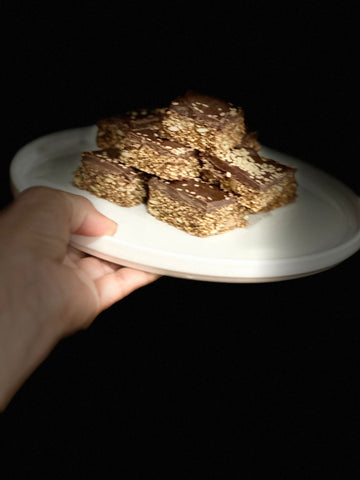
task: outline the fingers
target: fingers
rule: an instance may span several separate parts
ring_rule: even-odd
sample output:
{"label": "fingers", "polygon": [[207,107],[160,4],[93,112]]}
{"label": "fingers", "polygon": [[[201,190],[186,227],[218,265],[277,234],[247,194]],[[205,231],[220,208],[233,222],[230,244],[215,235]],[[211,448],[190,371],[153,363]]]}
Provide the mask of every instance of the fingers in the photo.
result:
{"label": "fingers", "polygon": [[126,296],[135,290],[152,282],[159,278],[159,275],[149,273],[125,267],[91,256],[87,256],[79,259],[76,263],[76,268],[82,271],[94,284],[97,291],[98,303],[100,311],[105,309]]}
{"label": "fingers", "polygon": [[119,265],[94,257],[90,256],[86,256],[77,262],[77,268],[81,269],[92,281],[96,281],[99,278],[110,273],[114,273],[121,268]]}
{"label": "fingers", "polygon": [[99,297],[100,310],[104,310],[131,293],[137,289],[146,285],[154,281],[159,278],[159,275],[141,271],[126,267],[123,267],[115,272],[99,277],[95,282]]}
{"label": "fingers", "polygon": [[67,253],[65,258],[64,261],[71,260],[69,261],[73,263],[71,264],[77,264],[79,261],[88,256],[86,253],[81,251],[70,245],[67,248]]}

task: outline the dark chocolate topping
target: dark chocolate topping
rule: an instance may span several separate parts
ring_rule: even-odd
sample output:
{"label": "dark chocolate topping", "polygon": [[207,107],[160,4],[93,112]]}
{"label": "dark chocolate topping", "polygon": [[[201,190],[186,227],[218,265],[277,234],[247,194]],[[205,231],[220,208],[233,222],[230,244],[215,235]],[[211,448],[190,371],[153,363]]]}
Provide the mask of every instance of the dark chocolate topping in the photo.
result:
{"label": "dark chocolate topping", "polygon": [[143,173],[132,167],[127,166],[121,163],[120,154],[120,150],[116,148],[109,148],[107,149],[93,151],[82,152],[82,163],[85,167],[89,167],[96,170],[100,173],[108,173],[116,175],[120,175],[126,179],[130,180],[135,176]]}
{"label": "dark chocolate topping", "polygon": [[161,122],[165,109],[160,108],[151,110],[144,109],[131,111],[124,114],[101,119],[96,123],[99,128],[104,127],[108,125],[115,125],[120,131],[126,132],[129,130],[134,130],[151,129],[158,130],[161,126]]}
{"label": "dark chocolate topping", "polygon": [[198,178],[185,180],[167,181],[154,177],[150,179],[149,186],[159,191],[172,199],[181,203],[201,210],[205,212],[210,212],[218,209],[222,207],[237,203],[236,197],[221,190],[217,187],[213,185],[210,185]]}
{"label": "dark chocolate topping", "polygon": [[176,141],[162,138],[156,131],[149,129],[142,129],[144,130],[130,131],[127,136],[127,143],[134,148],[141,148],[142,146],[147,145],[156,150],[162,155],[184,157],[195,156],[197,155],[197,151]]}
{"label": "dark chocolate topping", "polygon": [[250,187],[260,191],[265,190],[282,181],[286,175],[293,174],[295,170],[291,167],[283,165],[273,160],[262,157],[254,150],[250,148],[246,148],[241,145],[232,149],[221,157],[212,155],[207,156],[203,155],[203,159],[210,163],[226,177],[234,179]]}
{"label": "dark chocolate topping", "polygon": [[236,108],[231,104],[220,99],[192,91],[188,91],[183,97],[180,97],[171,102],[168,112],[175,112],[180,115],[190,117],[194,119],[198,119],[208,123],[218,123],[222,124],[231,121],[236,121],[243,118],[243,112],[241,108]]}

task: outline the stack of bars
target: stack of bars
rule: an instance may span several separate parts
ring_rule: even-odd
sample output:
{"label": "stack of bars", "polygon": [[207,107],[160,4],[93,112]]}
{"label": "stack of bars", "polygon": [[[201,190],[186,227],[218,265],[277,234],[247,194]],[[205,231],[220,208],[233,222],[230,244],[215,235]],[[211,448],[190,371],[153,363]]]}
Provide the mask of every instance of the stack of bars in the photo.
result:
{"label": "stack of bars", "polygon": [[249,214],[272,210],[295,200],[297,188],[294,168],[263,157],[259,154],[260,148],[256,133],[249,131],[245,124],[243,109],[216,98],[190,91],[183,96],[172,101],[168,108],[160,108],[150,111],[142,110],[99,120],[96,141],[100,150],[83,152],[81,165],[75,173],[74,184],[78,187],[123,207],[130,207],[146,202],[148,212],[156,218],[190,234],[202,237],[223,233],[247,225]]}

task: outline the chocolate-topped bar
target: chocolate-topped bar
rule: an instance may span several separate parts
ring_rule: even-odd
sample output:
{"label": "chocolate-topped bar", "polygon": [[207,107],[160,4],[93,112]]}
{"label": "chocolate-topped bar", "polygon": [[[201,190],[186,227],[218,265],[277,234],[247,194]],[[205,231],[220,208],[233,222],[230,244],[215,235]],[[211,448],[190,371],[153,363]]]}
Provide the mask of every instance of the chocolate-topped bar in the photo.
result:
{"label": "chocolate-topped bar", "polygon": [[126,166],[120,162],[119,150],[115,148],[111,148],[95,151],[82,152],[82,163],[75,173],[73,182],[78,188],[86,190],[99,197],[110,201],[120,206],[129,207],[137,205],[144,202],[147,196],[147,186],[148,176],[134,168]]}
{"label": "chocolate-topped bar", "polygon": [[217,98],[191,91],[189,91],[182,97],[180,97],[173,101],[165,112],[162,122],[164,132],[169,138],[173,138],[179,142],[201,151],[222,151],[227,150],[240,143],[246,132],[243,109],[234,106],[229,103]]}
{"label": "chocolate-topped bar", "polygon": [[200,175],[200,163],[197,152],[193,149],[183,145],[174,140],[169,140],[161,138],[157,132],[151,129],[143,129],[139,130],[129,130],[123,138],[120,156],[121,161],[127,165],[134,167],[149,174],[155,175],[165,179],[172,180],[196,177]]}
{"label": "chocolate-topped bar", "polygon": [[165,109],[163,108],[152,109],[154,110],[143,109],[130,111],[125,114],[110,117],[98,120],[96,124],[98,128],[96,140],[98,147],[103,148],[113,147],[122,148],[124,138],[129,131],[137,131],[145,129],[157,132],[161,129],[161,122]]}
{"label": "chocolate-topped bar", "polygon": [[152,177],[149,182],[149,196],[147,204],[148,212],[156,218],[188,233],[196,236],[203,237],[224,233],[233,229],[246,226],[248,210],[239,204],[235,195],[229,194],[212,185],[205,182],[198,178],[171,182],[160,179],[156,177]]}
{"label": "chocolate-topped bar", "polygon": [[203,163],[201,177],[205,180],[216,185],[225,190],[239,195],[239,201],[253,212],[257,212],[261,210],[268,211],[294,201],[296,197],[297,184],[295,178],[295,168],[283,165],[271,159],[266,159],[258,154],[255,150],[241,146],[238,146],[220,155],[202,155],[201,159]]}

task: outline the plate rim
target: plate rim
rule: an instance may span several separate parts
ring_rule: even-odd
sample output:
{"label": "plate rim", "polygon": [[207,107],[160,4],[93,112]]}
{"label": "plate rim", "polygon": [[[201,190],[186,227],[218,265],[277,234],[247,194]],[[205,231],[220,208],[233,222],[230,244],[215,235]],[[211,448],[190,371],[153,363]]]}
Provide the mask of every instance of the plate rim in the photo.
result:
{"label": "plate rim", "polygon": [[[276,154],[280,157],[297,161],[314,173],[315,177],[320,175],[333,185],[351,203],[358,215],[357,221],[359,228],[354,234],[344,242],[331,247],[322,252],[317,252],[291,257],[264,259],[240,259],[201,257],[187,253],[181,254],[182,259],[186,258],[187,262],[194,258],[199,263],[213,266],[218,264],[227,265],[235,263],[239,266],[262,266],[268,268],[275,265],[282,268],[287,267],[297,259],[298,266],[300,258],[304,266],[315,261],[321,267],[314,269],[306,268],[296,274],[263,276],[245,275],[238,276],[218,274],[211,275],[207,273],[185,272],[180,269],[167,269],[163,267],[158,267],[159,273],[166,270],[168,275],[185,278],[190,278],[215,281],[249,282],[274,281],[278,278],[285,279],[309,275],[331,268],[357,252],[360,248],[360,197],[341,181],[322,170],[295,157],[266,146],[262,146],[263,149]],[[26,144],[18,150],[11,161],[9,170],[12,189],[15,195],[26,188],[18,175],[19,169],[22,165],[22,160],[28,151],[35,147],[49,143],[53,144],[61,139],[67,141],[68,147],[73,147],[75,137],[79,148],[83,142],[85,150],[90,142],[94,143],[96,124],[53,132],[37,138]],[[71,235],[71,243],[82,250],[91,250],[93,255],[110,257],[123,263],[127,260],[121,259],[119,255],[115,257],[91,246],[98,243],[106,237],[86,237]],[[136,251],[132,253],[149,252],[167,258],[180,257],[179,253],[169,252],[144,245],[131,245],[129,241],[107,237],[106,243],[117,242],[117,244]],[[149,263],[138,263],[131,260],[126,263],[136,264],[144,270],[152,271],[157,269]],[[43,158],[44,164],[49,158]],[[329,262],[331,256],[334,261]]]}

